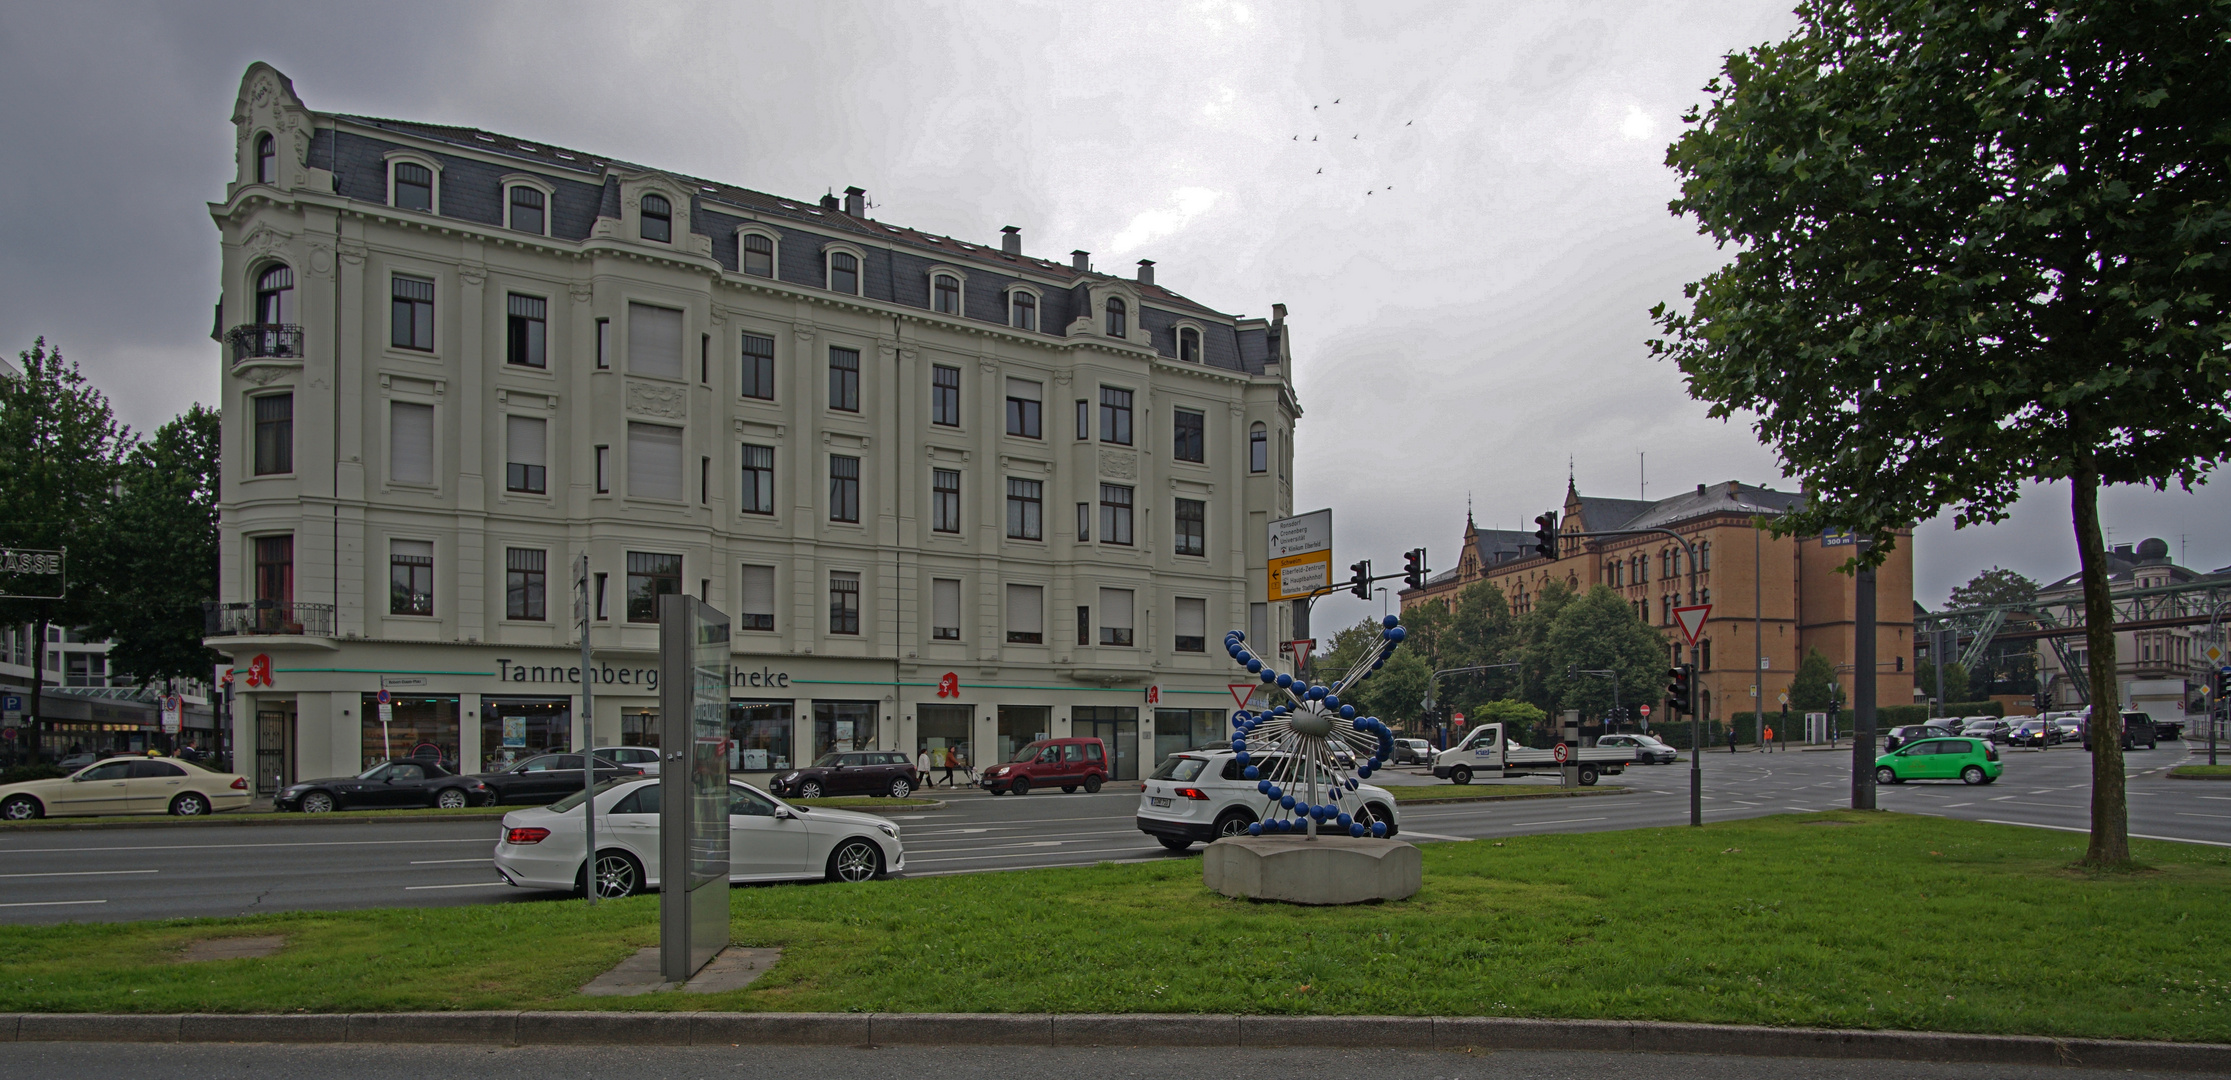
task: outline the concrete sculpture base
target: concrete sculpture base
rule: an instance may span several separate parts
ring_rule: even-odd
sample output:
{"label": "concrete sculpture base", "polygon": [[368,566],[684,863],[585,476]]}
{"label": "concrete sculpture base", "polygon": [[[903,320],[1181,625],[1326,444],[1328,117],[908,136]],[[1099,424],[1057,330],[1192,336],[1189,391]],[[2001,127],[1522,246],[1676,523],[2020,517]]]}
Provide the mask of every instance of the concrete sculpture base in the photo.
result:
{"label": "concrete sculpture base", "polygon": [[1414,845],[1391,839],[1321,836],[1314,841],[1294,836],[1222,838],[1204,850],[1204,884],[1226,896],[1314,905],[1331,905],[1402,899],[1414,894],[1422,887],[1422,856]]}

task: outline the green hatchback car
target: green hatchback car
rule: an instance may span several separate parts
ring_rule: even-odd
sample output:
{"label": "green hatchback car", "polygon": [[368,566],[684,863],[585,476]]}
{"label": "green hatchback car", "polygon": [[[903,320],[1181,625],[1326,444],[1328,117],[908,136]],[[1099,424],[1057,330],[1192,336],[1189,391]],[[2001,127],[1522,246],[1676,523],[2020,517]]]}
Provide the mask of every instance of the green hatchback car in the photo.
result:
{"label": "green hatchback car", "polygon": [[1920,740],[1878,757],[1876,765],[1877,784],[1895,784],[1913,780],[1936,779],[1958,779],[1969,785],[1990,784],[2003,773],[2003,764],[1995,747],[1987,740],[1971,738],[1935,738]]}

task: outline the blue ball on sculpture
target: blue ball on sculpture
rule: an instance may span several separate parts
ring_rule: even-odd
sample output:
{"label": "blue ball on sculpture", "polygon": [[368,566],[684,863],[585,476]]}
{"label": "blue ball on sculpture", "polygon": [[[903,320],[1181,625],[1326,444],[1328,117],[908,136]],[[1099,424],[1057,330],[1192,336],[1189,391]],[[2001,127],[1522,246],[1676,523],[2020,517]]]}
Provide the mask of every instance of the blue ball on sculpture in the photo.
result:
{"label": "blue ball on sculpture", "polygon": [[1260,822],[1251,823],[1248,827],[1249,834],[1255,836],[1260,836],[1263,831],[1263,827]]}
{"label": "blue ball on sculpture", "polygon": [[1269,796],[1273,790],[1273,786],[1269,780],[1260,780],[1257,785],[1258,792]]}
{"label": "blue ball on sculpture", "polygon": [[1248,765],[1243,771],[1243,779],[1254,780],[1258,779],[1260,773],[1259,767],[1252,765]]}
{"label": "blue ball on sculpture", "polygon": [[1371,823],[1370,830],[1372,836],[1377,837],[1384,837],[1387,833],[1385,822],[1375,821]]}
{"label": "blue ball on sculpture", "polygon": [[1356,778],[1352,777],[1345,779],[1344,784],[1345,788],[1350,791],[1358,790],[1358,782]]}
{"label": "blue ball on sculpture", "polygon": [[1342,718],[1352,720],[1356,718],[1357,712],[1353,705],[1346,704],[1342,704],[1339,708],[1338,712]]}
{"label": "blue ball on sculpture", "polygon": [[1361,778],[1368,778],[1374,771],[1371,765],[1367,764],[1357,768],[1357,776]]}
{"label": "blue ball on sculpture", "polygon": [[1386,635],[1389,640],[1396,642],[1402,641],[1406,636],[1406,629],[1398,625],[1386,631]]}
{"label": "blue ball on sculpture", "polygon": [[1245,662],[1246,669],[1251,673],[1260,672],[1263,668],[1262,661],[1255,659],[1250,659]]}
{"label": "blue ball on sculpture", "polygon": [[1339,698],[1335,695],[1328,694],[1324,699],[1324,707],[1330,710],[1336,710],[1342,706]]}
{"label": "blue ball on sculpture", "polygon": [[[1255,767],[1247,765],[1251,760],[1251,753],[1243,750],[1235,753],[1235,761],[1244,766],[1248,766],[1247,772],[1252,773]],[[1256,778],[1252,775],[1249,775],[1245,778],[1252,779]]]}
{"label": "blue ball on sculpture", "polygon": [[1397,615],[1389,614],[1383,617],[1382,623],[1385,628],[1391,629],[1400,625],[1400,620]]}
{"label": "blue ball on sculpture", "polygon": [[1353,824],[1353,820],[1350,814],[1344,812],[1338,815],[1336,821],[1338,825],[1345,828]]}
{"label": "blue ball on sculpture", "polygon": [[1362,838],[1365,834],[1365,828],[1359,823],[1350,823],[1348,827],[1350,836],[1354,838]]}
{"label": "blue ball on sculpture", "polygon": [[1272,670],[1264,669],[1259,672],[1259,677],[1262,682],[1266,684],[1270,684],[1274,682],[1277,674]]}
{"label": "blue ball on sculpture", "polygon": [[1281,673],[1276,676],[1275,683],[1281,688],[1290,688],[1294,681],[1291,675],[1285,673]]}
{"label": "blue ball on sculpture", "polygon": [[1280,807],[1290,810],[1294,808],[1296,804],[1296,799],[1291,795],[1285,795],[1279,799]]}

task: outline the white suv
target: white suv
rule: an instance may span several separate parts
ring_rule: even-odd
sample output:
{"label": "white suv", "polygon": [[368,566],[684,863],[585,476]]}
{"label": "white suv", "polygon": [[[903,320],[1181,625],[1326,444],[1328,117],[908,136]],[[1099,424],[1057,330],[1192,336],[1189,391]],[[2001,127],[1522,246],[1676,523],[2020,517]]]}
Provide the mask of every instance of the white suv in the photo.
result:
{"label": "white suv", "polygon": [[[1165,760],[1144,783],[1137,813],[1137,826],[1172,851],[1183,851],[1196,841],[1210,842],[1224,836],[1245,835],[1250,825],[1257,822],[1268,800],[1258,789],[1256,781],[1244,779],[1234,753],[1228,749],[1199,749],[1176,754]],[[1384,788],[1364,783],[1355,792],[1374,818],[1388,822],[1387,837],[1395,837],[1399,826],[1394,796]],[[1251,762],[1260,765],[1267,757],[1258,753]]]}

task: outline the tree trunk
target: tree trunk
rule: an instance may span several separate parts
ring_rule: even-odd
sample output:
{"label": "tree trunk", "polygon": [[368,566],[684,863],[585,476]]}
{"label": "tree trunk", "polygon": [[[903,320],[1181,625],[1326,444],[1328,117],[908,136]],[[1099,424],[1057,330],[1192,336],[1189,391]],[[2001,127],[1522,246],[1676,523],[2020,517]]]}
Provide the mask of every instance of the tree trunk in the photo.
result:
{"label": "tree trunk", "polygon": [[48,623],[43,613],[34,623],[33,662],[33,677],[30,689],[29,714],[31,719],[29,744],[34,762],[43,748],[41,744],[42,700],[45,649]]}
{"label": "tree trunk", "polygon": [[2085,608],[2091,711],[2085,734],[2092,748],[2091,836],[2083,864],[2096,867],[2117,867],[2129,864],[2127,812],[2112,603],[2097,504],[2099,477],[2093,455],[2079,426],[2072,479],[2072,509],[2079,554]]}

